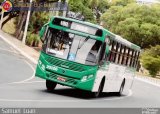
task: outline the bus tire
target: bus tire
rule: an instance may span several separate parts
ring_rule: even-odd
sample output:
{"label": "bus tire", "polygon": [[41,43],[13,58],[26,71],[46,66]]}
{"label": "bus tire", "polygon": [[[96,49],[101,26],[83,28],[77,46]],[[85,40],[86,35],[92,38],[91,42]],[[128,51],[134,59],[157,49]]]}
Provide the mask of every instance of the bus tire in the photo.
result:
{"label": "bus tire", "polygon": [[101,82],[97,92],[94,92],[94,97],[97,98],[100,96],[103,90],[104,85],[105,81],[105,78],[103,78]]}
{"label": "bus tire", "polygon": [[118,95],[119,96],[121,96],[123,92],[125,83],[125,79],[123,79],[123,81],[119,90]]}
{"label": "bus tire", "polygon": [[55,88],[57,84],[58,83],[48,80],[46,80],[46,87],[48,91],[53,91]]}

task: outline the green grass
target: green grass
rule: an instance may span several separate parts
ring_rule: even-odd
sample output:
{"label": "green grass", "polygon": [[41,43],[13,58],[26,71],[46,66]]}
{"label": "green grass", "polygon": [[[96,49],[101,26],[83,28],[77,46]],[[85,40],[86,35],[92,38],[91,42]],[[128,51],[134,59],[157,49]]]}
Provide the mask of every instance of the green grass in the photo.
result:
{"label": "green grass", "polygon": [[16,29],[16,25],[14,24],[15,20],[15,18],[13,18],[7,22],[3,27],[2,30],[7,33],[13,35],[15,34]]}

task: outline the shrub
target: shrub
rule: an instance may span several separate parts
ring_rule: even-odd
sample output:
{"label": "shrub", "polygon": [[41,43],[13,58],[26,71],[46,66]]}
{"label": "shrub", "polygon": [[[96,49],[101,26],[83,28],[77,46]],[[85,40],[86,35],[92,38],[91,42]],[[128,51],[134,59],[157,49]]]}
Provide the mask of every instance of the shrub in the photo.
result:
{"label": "shrub", "polygon": [[28,32],[27,37],[26,44],[30,46],[38,47],[38,46],[40,39],[38,34],[33,34],[35,33]]}
{"label": "shrub", "polygon": [[141,57],[141,60],[142,64],[144,67],[145,68],[149,71],[150,75],[154,77],[159,73],[160,69],[160,45],[156,45],[158,46],[152,47],[149,49],[145,50]]}

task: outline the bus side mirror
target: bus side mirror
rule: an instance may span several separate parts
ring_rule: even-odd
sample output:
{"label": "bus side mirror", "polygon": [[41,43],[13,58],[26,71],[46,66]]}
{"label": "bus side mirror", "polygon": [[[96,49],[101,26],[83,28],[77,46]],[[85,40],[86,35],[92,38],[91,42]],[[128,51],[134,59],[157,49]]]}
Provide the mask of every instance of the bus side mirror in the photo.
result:
{"label": "bus side mirror", "polygon": [[39,35],[42,42],[44,42],[45,38],[45,35],[47,30],[47,26],[43,26],[40,31]]}

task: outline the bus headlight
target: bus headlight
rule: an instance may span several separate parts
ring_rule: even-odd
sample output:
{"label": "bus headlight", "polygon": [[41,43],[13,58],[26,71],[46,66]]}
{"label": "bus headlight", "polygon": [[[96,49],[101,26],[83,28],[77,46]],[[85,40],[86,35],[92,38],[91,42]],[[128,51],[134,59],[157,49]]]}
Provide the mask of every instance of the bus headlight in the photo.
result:
{"label": "bus headlight", "polygon": [[87,76],[85,76],[80,80],[83,82],[87,80]]}
{"label": "bus headlight", "polygon": [[83,82],[84,82],[93,77],[93,75],[88,75],[90,76],[82,76],[84,77],[80,80]]}

